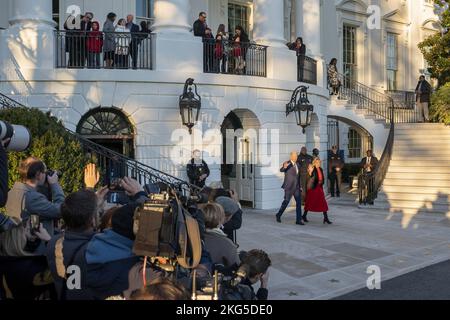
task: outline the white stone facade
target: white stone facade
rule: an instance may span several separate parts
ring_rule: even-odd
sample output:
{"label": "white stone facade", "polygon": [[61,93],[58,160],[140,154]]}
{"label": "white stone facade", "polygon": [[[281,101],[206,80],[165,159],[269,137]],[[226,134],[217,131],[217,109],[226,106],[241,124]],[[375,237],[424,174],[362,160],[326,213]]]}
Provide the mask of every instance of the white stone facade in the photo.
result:
{"label": "white stone facade", "polygon": [[[280,130],[279,161],[287,160],[290,151],[299,150],[301,145],[321,149],[321,157],[325,160],[328,143],[327,115],[339,115],[359,123],[374,136],[375,151],[381,156],[387,134],[380,124],[360,117],[352,112],[342,113],[339,109],[331,110],[329,95],[326,86],[325,64],[334,56],[342,63],[342,24],[347,23],[357,26],[358,80],[379,90],[385,90],[385,35],[387,31],[399,33],[399,90],[410,90],[414,88],[419,73],[425,66],[416,44],[426,35],[436,30],[432,9],[423,0],[369,1],[274,0],[232,1],[250,6],[249,32],[258,43],[268,45],[267,78],[203,73],[202,44],[200,38],[194,38],[189,29],[201,10],[208,12],[208,21],[214,33],[220,23],[228,24],[228,0],[154,0],[155,10],[154,70],[80,70],[55,68],[52,1],[8,0],[0,13],[0,33],[0,91],[29,106],[49,110],[61,119],[68,128],[74,130],[83,115],[90,110],[99,106],[120,108],[135,126],[136,136],[134,141],[136,159],[172,174],[185,178],[184,167],[174,162],[172,153],[180,146],[189,153],[194,148],[193,144],[174,140],[173,132],[182,127],[177,100],[188,77],[194,78],[202,98],[202,125],[197,126],[204,134],[211,129],[219,130],[228,112],[241,109],[255,117],[252,127]],[[303,36],[309,55],[318,61],[318,86],[309,85],[310,102],[314,105],[315,111],[312,124],[303,136],[292,115],[286,118],[285,105],[289,102],[293,90],[298,86],[295,53],[285,48],[286,34]],[[254,207],[262,209],[277,208],[282,198],[281,182],[282,178],[280,172],[263,170],[260,165],[256,165],[254,181]],[[114,11],[120,18],[137,11],[135,1],[115,0],[88,1],[78,0],[60,0],[60,28],[68,5],[78,5],[82,12],[91,11],[102,26],[107,12]],[[365,24],[368,17],[367,10],[369,4],[378,4],[381,8],[381,30],[369,30]],[[212,173],[207,183],[221,181],[220,165],[211,165]],[[222,138],[210,137],[211,148],[221,151]],[[213,158],[221,159],[221,154],[213,154]]]}

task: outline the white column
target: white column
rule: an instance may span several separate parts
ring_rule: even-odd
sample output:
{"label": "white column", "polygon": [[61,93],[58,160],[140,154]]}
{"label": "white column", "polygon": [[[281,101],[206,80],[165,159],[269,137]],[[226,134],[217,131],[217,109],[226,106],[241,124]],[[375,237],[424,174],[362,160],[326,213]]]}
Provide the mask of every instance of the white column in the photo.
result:
{"label": "white column", "polygon": [[[302,1],[297,1],[303,3],[302,12],[303,17],[301,18],[303,25],[302,32],[300,36],[302,37],[307,48],[309,53],[316,57],[322,55],[321,48],[321,29],[320,0],[304,0]],[[300,24],[300,18],[297,18]]]}
{"label": "white column", "polygon": [[155,0],[154,5],[155,22],[153,26],[153,31],[156,35],[153,48],[154,52],[154,64],[157,71],[177,71],[178,74],[185,73],[186,75],[194,73],[203,73],[203,45],[201,37],[194,37],[190,31],[194,21],[189,21],[190,7],[190,0]]}
{"label": "white column", "polygon": [[6,35],[9,57],[14,64],[15,68],[24,69],[52,69],[54,66],[54,28],[56,24],[52,19],[52,0],[15,0],[11,1],[12,7],[12,15],[9,21],[10,25],[6,33]]}
{"label": "white column", "polygon": [[254,0],[254,40],[259,44],[268,45],[272,47],[286,47],[286,41],[284,38],[284,0]]}
{"label": "white column", "polygon": [[155,0],[154,5],[155,22],[153,26],[155,33],[178,33],[185,34],[189,32],[192,28],[191,24],[189,20],[190,6],[190,0]]}
{"label": "white column", "polygon": [[303,31],[303,0],[293,0],[296,2],[294,3],[295,9],[295,27],[296,37],[302,36],[304,34]]}

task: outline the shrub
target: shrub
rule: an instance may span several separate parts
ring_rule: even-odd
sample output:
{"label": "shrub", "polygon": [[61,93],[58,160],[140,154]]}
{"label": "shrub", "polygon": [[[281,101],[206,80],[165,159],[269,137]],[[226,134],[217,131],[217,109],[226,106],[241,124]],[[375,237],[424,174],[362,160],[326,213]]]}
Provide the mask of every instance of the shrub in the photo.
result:
{"label": "shrub", "polygon": [[20,161],[30,156],[34,156],[43,160],[49,168],[60,171],[64,174],[60,179],[61,185],[66,193],[70,193],[79,190],[83,185],[84,166],[86,162],[82,147],[78,142],[70,133],[66,131],[61,121],[54,117],[35,108],[18,107],[16,108],[0,109],[0,119],[7,121],[11,123],[25,126],[30,130],[32,137],[32,142],[30,148],[23,152],[9,152],[9,187],[11,188],[15,181],[19,180],[18,168]]}
{"label": "shrub", "polygon": [[432,99],[430,109],[430,116],[433,121],[442,122],[446,124],[446,125],[450,125],[450,82],[440,88],[432,95]]}

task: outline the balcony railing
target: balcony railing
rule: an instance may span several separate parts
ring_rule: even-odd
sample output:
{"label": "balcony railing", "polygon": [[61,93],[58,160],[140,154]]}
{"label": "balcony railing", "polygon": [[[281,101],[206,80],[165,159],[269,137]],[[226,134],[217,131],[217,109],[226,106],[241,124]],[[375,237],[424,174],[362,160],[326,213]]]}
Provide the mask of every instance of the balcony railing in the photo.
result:
{"label": "balcony railing", "polygon": [[204,40],[203,44],[204,48],[204,73],[215,73],[232,74],[265,77],[267,76],[267,46],[264,46],[251,43],[239,43],[227,40],[218,41],[214,40]]}
{"label": "balcony railing", "polygon": [[75,68],[82,69],[86,68],[95,69],[105,68],[112,69],[145,69],[149,70],[153,69],[152,62],[152,34],[147,33],[109,32],[100,32],[96,33],[92,32],[72,31],[55,31],[56,51],[56,68]]}
{"label": "balcony railing", "polygon": [[297,73],[298,81],[310,84],[317,85],[317,62],[316,60],[304,55],[298,55],[297,58]]}

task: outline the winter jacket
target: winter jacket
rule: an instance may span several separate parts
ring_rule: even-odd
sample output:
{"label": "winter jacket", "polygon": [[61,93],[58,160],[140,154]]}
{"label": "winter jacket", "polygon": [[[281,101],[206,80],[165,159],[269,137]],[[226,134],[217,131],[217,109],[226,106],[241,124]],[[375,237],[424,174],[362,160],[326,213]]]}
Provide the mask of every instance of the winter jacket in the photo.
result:
{"label": "winter jacket", "polygon": [[103,42],[103,36],[102,32],[96,31],[92,31],[88,33],[87,46],[88,52],[94,53],[98,53],[102,52]]}
{"label": "winter jacket", "polygon": [[109,297],[120,295],[129,288],[129,272],[134,265],[139,261],[139,257],[135,256],[132,251],[133,241],[120,235],[112,230],[106,230],[105,232],[94,236],[88,245],[85,254],[87,266],[87,287],[92,294],[93,298],[103,300]]}
{"label": "winter jacket", "polygon": [[[85,256],[87,245],[94,235],[94,232],[77,233],[77,232],[66,231],[66,232],[53,238],[47,245],[47,258],[50,270],[55,283],[55,287],[57,292],[58,300],[91,300],[93,299],[92,295],[88,289],[86,284],[87,278],[87,266]],[[66,284],[67,274],[69,278],[71,274],[66,271],[69,266],[76,266],[80,268],[80,281],[81,287],[77,288],[67,289]],[[56,244],[63,236],[62,251],[63,265],[66,272],[66,277],[62,277],[58,272],[58,259],[56,259],[57,253],[55,250]]]}

